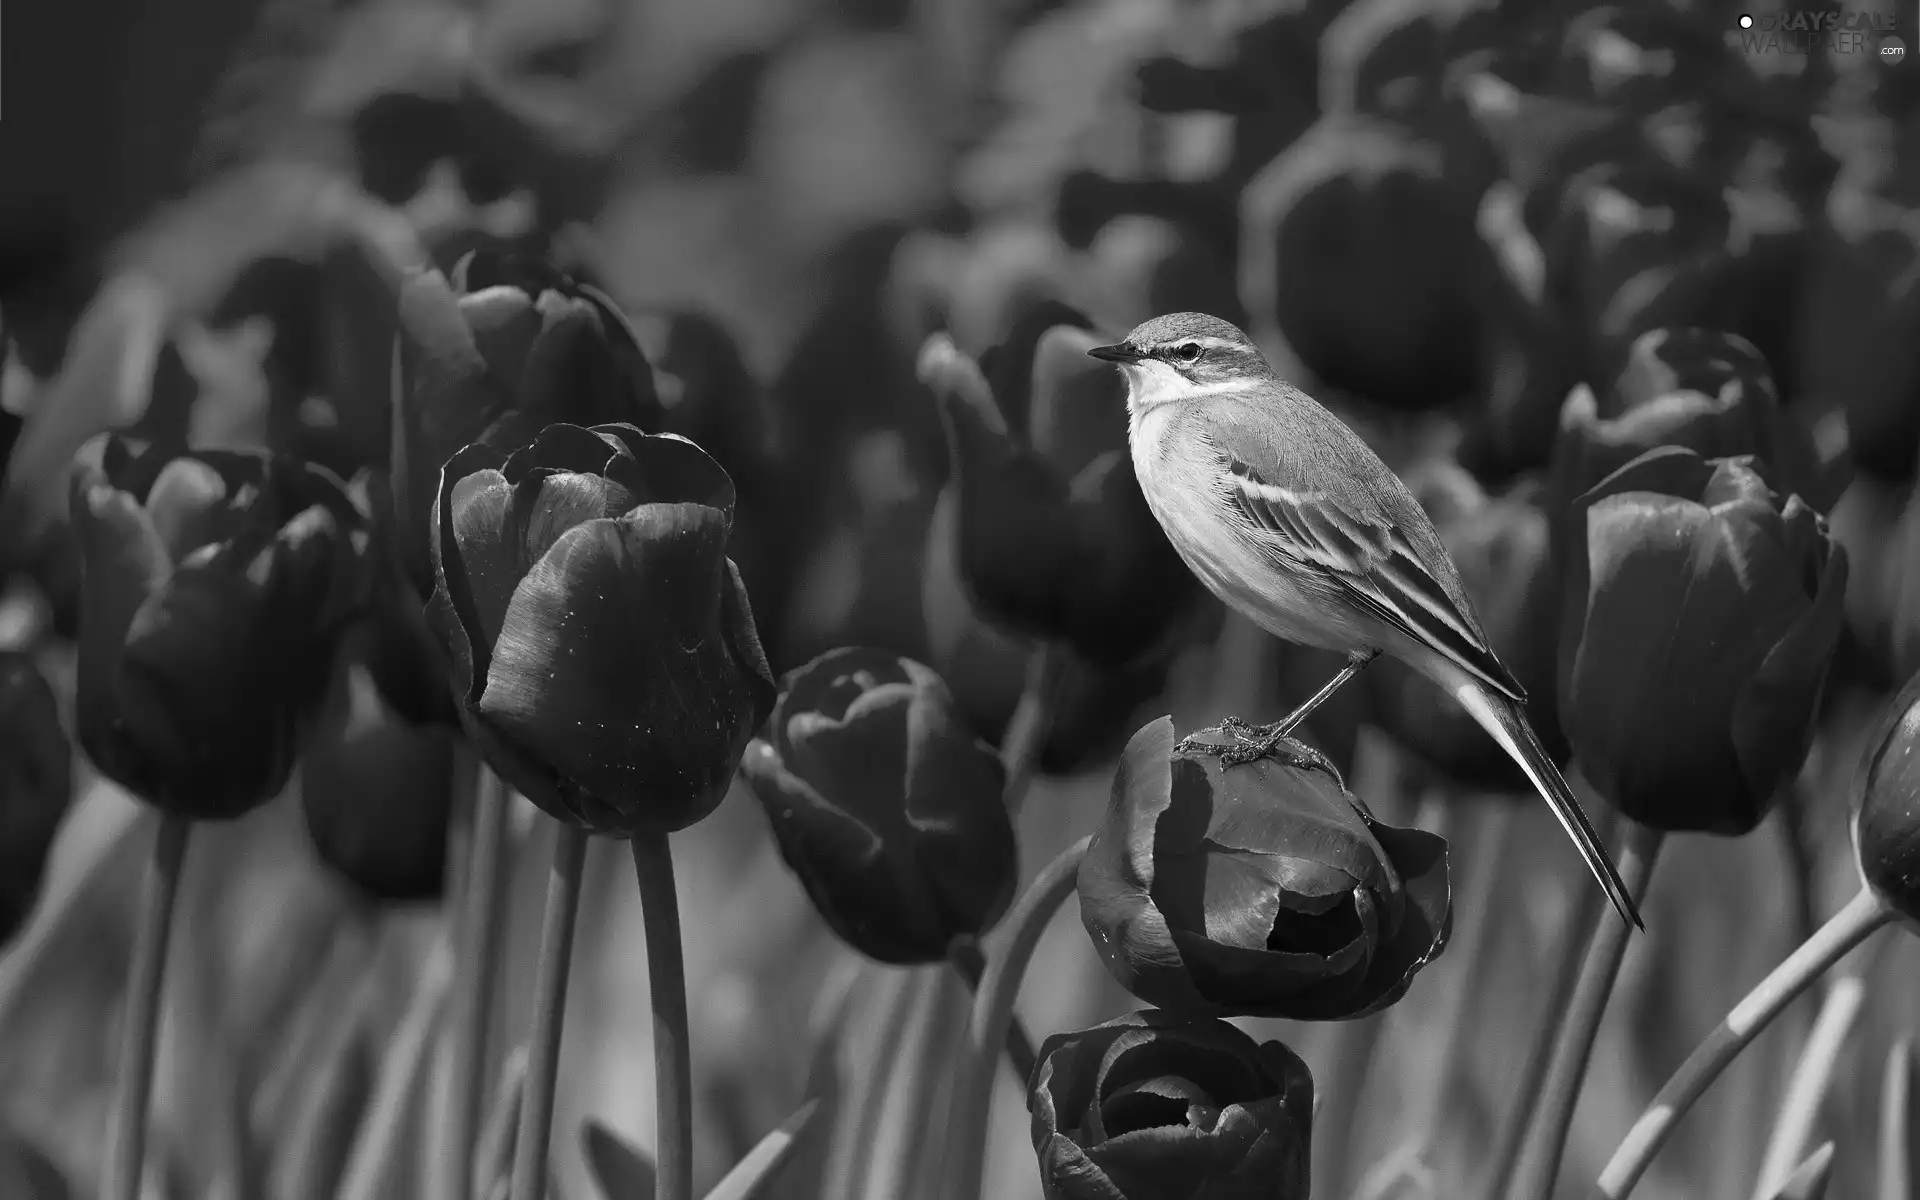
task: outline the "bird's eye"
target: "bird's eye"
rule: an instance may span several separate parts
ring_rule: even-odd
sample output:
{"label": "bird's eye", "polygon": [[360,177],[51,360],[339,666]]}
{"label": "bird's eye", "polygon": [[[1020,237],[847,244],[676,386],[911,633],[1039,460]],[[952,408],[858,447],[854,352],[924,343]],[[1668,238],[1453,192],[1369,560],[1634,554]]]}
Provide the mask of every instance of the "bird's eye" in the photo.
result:
{"label": "bird's eye", "polygon": [[1196,343],[1188,342],[1175,347],[1172,355],[1179,361],[1185,363],[1197,362],[1203,354],[1202,348]]}

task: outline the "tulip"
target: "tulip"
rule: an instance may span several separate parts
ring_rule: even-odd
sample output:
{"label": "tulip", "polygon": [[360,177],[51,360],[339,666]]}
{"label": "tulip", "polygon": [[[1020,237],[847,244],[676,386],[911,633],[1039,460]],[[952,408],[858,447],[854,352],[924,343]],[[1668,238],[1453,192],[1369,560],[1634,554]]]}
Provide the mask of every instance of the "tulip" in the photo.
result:
{"label": "tulip", "polygon": [[552,424],[629,423],[654,430],[661,425],[652,372],[623,313],[606,295],[535,260],[488,253],[469,253],[458,262],[450,279],[433,270],[417,274],[404,284],[400,301],[401,335],[395,347],[392,479],[403,558],[422,595],[432,590],[428,520],[441,464],[463,446],[478,443],[507,456]]}
{"label": "tulip", "polygon": [[1916,674],[1899,693],[1868,743],[1858,779],[1859,805],[1855,820],[1854,839],[1863,877],[1886,904],[1911,921],[1920,921],[1920,674]]}
{"label": "tulip", "polygon": [[722,800],[749,739],[771,710],[777,690],[761,649],[745,590],[726,552],[734,505],[734,487],[725,472],[692,442],[673,435],[647,435],[628,425],[581,426],[552,425],[511,456],[482,443],[460,450],[444,467],[434,510],[432,555],[437,585],[428,616],[452,661],[452,680],[463,723],[491,767],[546,812],[592,831],[626,838],[641,829],[670,833],[702,818]]}
{"label": "tulip", "polygon": [[1028,1094],[1032,1134],[1046,1200],[1308,1200],[1314,1083],[1306,1063],[1278,1040],[1259,1043],[1235,1027],[1217,1019],[1191,1020],[1151,1009],[1045,1040]]}
{"label": "tulip", "polygon": [[240,452],[205,451],[168,455],[104,434],[80,453],[69,499],[84,571],[75,704],[78,741],[101,772],[174,816],[220,819],[239,816],[282,790],[325,692],[339,637],[364,609],[370,583],[365,518],[332,474],[294,460]]}
{"label": "tulip", "polygon": [[1465,130],[1446,132],[1448,155],[1431,137],[1357,113],[1329,111],[1251,179],[1241,196],[1241,292],[1256,341],[1285,344],[1317,381],[1399,411],[1428,411],[1484,390],[1487,301],[1497,273],[1492,251],[1476,234],[1476,213],[1486,182]]}
{"label": "tulip", "polygon": [[[1024,433],[1013,429],[979,367],[941,334],[929,339],[920,356],[919,375],[937,394],[951,454],[958,510],[957,561],[962,581],[982,615],[1016,633],[1066,644],[1094,666],[1120,667],[1156,656],[1196,601],[1199,589],[1147,508],[1124,445],[1125,383],[1083,353],[1099,340],[1083,329],[1057,325],[1038,337],[1031,360],[1032,400]],[[1092,426],[1112,442],[1109,449],[1085,439],[1090,427],[1074,413],[1104,413],[1105,427]]]}
{"label": "tulip", "polygon": [[755,740],[743,763],[744,773],[768,815],[781,851],[827,924],[849,945],[882,963],[909,964],[941,961],[957,936],[979,937],[1006,911],[1017,880],[1016,838],[1002,797],[1006,775],[996,752],[969,732],[940,676],[918,662],[868,647],[831,650],[785,676],[766,740]]}
{"label": "tulip", "polygon": [[[1565,742],[1559,731],[1554,682],[1558,605],[1546,512],[1533,500],[1537,489],[1524,485],[1503,496],[1489,496],[1466,470],[1451,461],[1429,463],[1407,480],[1460,570],[1464,586],[1501,661],[1509,666],[1527,693],[1529,720],[1556,758],[1565,760]],[[1467,713],[1437,686],[1391,658],[1366,675],[1378,722],[1429,762],[1464,783],[1531,792],[1531,786],[1496,743],[1480,734]]]}
{"label": "tulip", "polygon": [[1562,724],[1589,780],[1626,815],[1655,829],[1741,834],[1757,826],[1780,786],[1795,775],[1809,747],[1827,671],[1844,619],[1847,558],[1828,537],[1825,521],[1798,497],[1774,494],[1753,458],[1707,459],[1686,448],[1667,447],[1638,457],[1579,498],[1572,511],[1559,662]]}
{"label": "tulip", "polygon": [[454,784],[455,734],[445,726],[413,724],[395,712],[377,689],[367,660],[377,644],[376,630],[364,625],[348,636],[348,649],[327,710],[300,763],[300,802],[308,832],[321,861],[371,900],[400,903],[438,900],[444,892],[448,831]]}
{"label": "tulip", "polygon": [[55,694],[30,657],[15,651],[0,652],[0,859],[6,864],[0,870],[0,946],[4,945],[24,924],[38,895],[52,842],[71,799],[71,748],[59,720]]}
{"label": "tulip", "polygon": [[1246,1015],[1318,1020],[1358,1017],[1390,1005],[1406,992],[1419,969],[1442,952],[1451,927],[1446,841],[1436,835],[1380,824],[1328,768],[1268,759],[1224,769],[1216,757],[1177,752],[1171,720],[1163,717],[1139,729],[1122,756],[1105,822],[1094,835],[1077,880],[1084,922],[1105,964],[1123,986],[1146,1002],[1190,1016]]}
{"label": "tulip", "polygon": [[1821,468],[1809,434],[1782,410],[1769,366],[1752,344],[1733,334],[1694,328],[1659,328],[1642,335],[1633,342],[1626,365],[1604,399],[1582,383],[1565,400],[1553,466],[1556,508],[1563,506],[1639,455],[1664,445],[1682,446],[1710,459],[1752,454],[1764,462],[1771,475],[1801,494],[1816,510],[1825,511],[1838,497],[1842,481]]}

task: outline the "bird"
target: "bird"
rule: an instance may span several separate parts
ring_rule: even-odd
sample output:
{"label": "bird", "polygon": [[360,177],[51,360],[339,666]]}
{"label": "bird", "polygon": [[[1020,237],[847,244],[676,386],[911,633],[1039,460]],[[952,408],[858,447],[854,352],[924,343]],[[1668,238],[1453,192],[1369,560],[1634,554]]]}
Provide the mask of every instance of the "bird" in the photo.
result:
{"label": "bird", "polygon": [[1446,691],[1505,750],[1548,804],[1621,917],[1639,930],[1645,925],[1600,837],[1526,718],[1526,692],[1495,654],[1433,522],[1403,482],[1342,419],[1281,378],[1242,329],[1208,314],[1185,312],[1158,316],[1136,327],[1119,343],[1091,348],[1089,355],[1117,365],[1127,381],[1130,458],[1148,506],[1188,569],[1222,602],[1278,639],[1346,654],[1347,662],[1329,682],[1281,720],[1261,727],[1232,716],[1205,733],[1229,733],[1226,744],[1190,736],[1180,744],[1186,752],[1217,755],[1226,767],[1276,755],[1323,764],[1325,760],[1289,738],[1290,730],[1382,653],[1394,656]]}

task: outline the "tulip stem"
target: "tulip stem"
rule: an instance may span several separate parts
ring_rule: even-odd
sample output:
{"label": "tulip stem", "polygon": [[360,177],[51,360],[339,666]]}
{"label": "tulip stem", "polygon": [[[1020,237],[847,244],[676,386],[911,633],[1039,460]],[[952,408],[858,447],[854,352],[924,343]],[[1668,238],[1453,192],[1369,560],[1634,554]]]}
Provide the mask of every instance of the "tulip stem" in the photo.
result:
{"label": "tulip stem", "polygon": [[1626,1136],[1599,1177],[1591,1196],[1608,1200],[1619,1200],[1631,1192],[1681,1117],[1749,1043],[1797,997],[1867,937],[1894,919],[1894,914],[1871,889],[1865,888],[1763,979],[1694,1050],[1662,1088]]}
{"label": "tulip stem", "polygon": [[510,811],[508,787],[494,772],[480,765],[475,782],[472,827],[464,882],[455,916],[455,935],[459,940],[455,964],[456,982],[451,994],[452,1018],[444,1048],[448,1058],[447,1106],[442,1113],[442,1200],[472,1200],[476,1138],[486,1085],[486,1064],[501,932],[505,919],[507,857],[504,850]]}
{"label": "tulip stem", "polygon": [[1050,919],[1075,890],[1080,866],[1091,840],[1090,835],[1075,842],[1044,867],[1015,903],[1004,923],[1007,938],[1000,954],[989,960],[974,999],[966,1039],[955,1072],[946,1155],[947,1200],[980,1200],[995,1061],[1005,1044],[1021,980]]}
{"label": "tulip stem", "polygon": [[574,936],[588,836],[585,830],[567,822],[556,821],[554,848],[533,992],[533,1024],[528,1047],[528,1066],[517,1137],[510,1200],[542,1200],[547,1190],[549,1144]]}
{"label": "tulip stem", "polygon": [[1059,691],[1066,665],[1065,651],[1052,642],[1043,640],[1037,643],[1028,656],[1023,690],[1001,741],[1000,753],[1005,772],[1005,798],[1009,812],[1017,814],[1036,773],[1038,761],[1052,727]]}
{"label": "tulip stem", "polygon": [[[1598,1029],[1626,949],[1631,926],[1601,910],[1590,938],[1580,973],[1558,1029],[1541,1102],[1530,1125],[1515,1184],[1508,1194],[1510,1200],[1547,1200],[1551,1196]],[[1620,878],[1636,907],[1644,898],[1657,855],[1664,841],[1664,831],[1628,820],[1619,857]]]}
{"label": "tulip stem", "polygon": [[1556,1016],[1567,1012],[1582,968],[1581,931],[1593,928],[1605,901],[1603,891],[1582,878],[1575,890],[1572,907],[1552,943],[1548,991],[1537,1006],[1538,1017],[1518,1065],[1518,1077],[1506,1091],[1508,1106],[1490,1156],[1491,1168],[1478,1194],[1496,1200],[1506,1196],[1518,1163],[1531,1116],[1536,1112],[1559,1026]]}
{"label": "tulip stem", "polygon": [[[1005,1044],[1006,1060],[1020,1086],[1024,1088],[1030,1079],[1036,1060],[1035,1043],[1016,1013],[1009,1023]],[[976,940],[963,936],[954,939],[948,950],[949,959],[972,995],[978,993],[986,966],[985,958]]]}
{"label": "tulip stem", "polygon": [[692,1091],[689,1030],[682,938],[669,838],[665,832],[644,829],[631,835],[630,845],[640,893],[649,972],[649,995],[653,1021],[656,1105],[656,1200],[692,1200]]}
{"label": "tulip stem", "polygon": [[185,853],[192,823],[188,818],[164,812],[156,831],[136,933],[125,1008],[112,1129],[113,1149],[103,1193],[107,1200],[137,1200],[141,1193],[147,1121],[153,1079],[162,983]]}

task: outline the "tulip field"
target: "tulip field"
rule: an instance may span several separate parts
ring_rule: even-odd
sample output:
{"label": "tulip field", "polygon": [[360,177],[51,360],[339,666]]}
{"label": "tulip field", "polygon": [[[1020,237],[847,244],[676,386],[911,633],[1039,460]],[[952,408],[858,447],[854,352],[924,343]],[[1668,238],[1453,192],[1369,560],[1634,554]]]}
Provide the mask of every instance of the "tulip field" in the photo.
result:
{"label": "tulip field", "polygon": [[0,1200],[1920,1200],[1920,70],[1916,14],[1870,0],[1747,11],[1716,0],[110,0],[8,7],[0,168]]}

